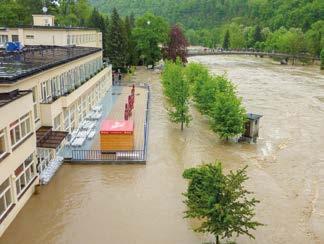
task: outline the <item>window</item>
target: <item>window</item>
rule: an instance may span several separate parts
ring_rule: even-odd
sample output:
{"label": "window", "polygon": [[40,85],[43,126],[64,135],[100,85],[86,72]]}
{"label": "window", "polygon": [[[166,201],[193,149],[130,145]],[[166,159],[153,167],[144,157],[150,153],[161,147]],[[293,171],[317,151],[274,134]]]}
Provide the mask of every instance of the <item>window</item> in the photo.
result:
{"label": "window", "polygon": [[61,129],[61,114],[58,115],[58,116],[54,118],[54,130],[56,131],[60,131]]}
{"label": "window", "polygon": [[34,35],[26,35],[26,39],[34,39]]}
{"label": "window", "polygon": [[11,145],[14,146],[27,137],[31,132],[31,123],[29,113],[26,114],[19,119],[10,124],[10,131]]}
{"label": "window", "polygon": [[33,102],[34,117],[35,121],[39,119],[38,109],[37,100],[37,88],[36,86],[32,88]]}
{"label": "window", "polygon": [[12,35],[12,42],[18,42],[19,40],[19,36],[17,35]]}
{"label": "window", "polygon": [[0,158],[7,152],[6,141],[6,134],[4,129],[2,130],[0,130]]}
{"label": "window", "polygon": [[34,154],[32,154],[15,170],[16,182],[16,188],[18,197],[19,197],[33,179],[35,175],[34,166],[33,168],[34,160],[33,161]]}
{"label": "window", "polygon": [[69,111],[70,110],[66,109],[64,111],[64,127],[66,131],[70,131],[70,116]]}
{"label": "window", "polygon": [[2,218],[8,209],[12,206],[13,202],[11,188],[9,178],[3,182],[0,186],[0,218]]}
{"label": "window", "polygon": [[41,83],[41,88],[42,102],[47,103],[45,102],[50,102],[52,97],[51,88],[51,80],[47,80],[47,81]]}
{"label": "window", "polygon": [[54,158],[54,154],[52,153],[50,149],[40,148],[38,148],[37,151],[37,156],[38,160],[37,169],[40,174],[48,165],[50,161]]}
{"label": "window", "polygon": [[77,107],[78,117],[78,123],[81,123],[82,119],[83,121],[82,114],[82,102],[80,97],[77,103]]}
{"label": "window", "polygon": [[0,35],[0,44],[6,44],[4,43],[8,42],[8,35]]}

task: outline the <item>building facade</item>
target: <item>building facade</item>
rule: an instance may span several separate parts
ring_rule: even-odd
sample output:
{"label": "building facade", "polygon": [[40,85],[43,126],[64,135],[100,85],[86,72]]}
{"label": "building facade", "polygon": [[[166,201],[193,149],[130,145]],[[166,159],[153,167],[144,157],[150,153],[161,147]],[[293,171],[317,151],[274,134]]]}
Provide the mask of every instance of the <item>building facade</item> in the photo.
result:
{"label": "building facade", "polygon": [[49,162],[55,159],[66,142],[68,134],[76,130],[85,119],[95,106],[99,104],[112,85],[112,66],[103,63],[103,51],[101,47],[101,34],[95,30],[57,28],[52,26],[55,20],[50,18],[45,21],[42,17],[34,16],[34,22],[41,23],[35,27],[0,30],[0,40],[13,41],[21,41],[26,45],[31,45],[24,48],[22,52],[7,53],[0,50],[0,115],[7,115],[0,118],[0,237],[36,189],[34,185],[39,184],[39,174],[48,167]]}
{"label": "building facade", "polygon": [[31,45],[43,45],[62,46],[73,45],[87,47],[93,47],[102,48],[102,33],[96,29],[89,28],[54,26],[54,16],[48,15],[33,15],[34,24],[31,26],[24,26],[13,28],[0,27],[0,48],[4,46],[6,42],[21,42],[24,46]]}
{"label": "building facade", "polygon": [[38,184],[38,176],[36,168],[36,135],[33,120],[32,91],[13,91],[12,93],[0,93],[0,114],[5,116],[1,116],[0,125],[0,237],[15,217],[33,193],[35,184]]}

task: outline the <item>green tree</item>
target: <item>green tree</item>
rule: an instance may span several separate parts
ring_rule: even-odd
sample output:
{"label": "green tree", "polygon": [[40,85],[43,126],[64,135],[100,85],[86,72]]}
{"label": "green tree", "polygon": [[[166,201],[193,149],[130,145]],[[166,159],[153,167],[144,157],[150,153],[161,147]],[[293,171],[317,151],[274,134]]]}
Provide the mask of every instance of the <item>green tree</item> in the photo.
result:
{"label": "green tree", "polygon": [[25,13],[23,9],[23,6],[14,1],[6,0],[6,1],[0,3],[0,25],[3,26],[13,27],[19,24],[24,24],[25,17]]}
{"label": "green tree", "polygon": [[233,94],[226,92],[220,92],[216,94],[215,102],[212,107],[211,112],[211,124],[212,130],[218,134],[220,138],[228,140],[230,138],[238,135],[244,132],[244,126],[246,119],[246,112],[244,108],[241,103],[241,99],[240,99]]}
{"label": "green tree", "polygon": [[184,125],[188,126],[191,120],[191,117],[189,111],[190,87],[189,82],[185,78],[184,73],[184,69],[180,59],[177,59],[176,62],[168,61],[166,63],[165,68],[162,75],[162,82],[164,93],[167,98],[168,102],[168,107],[169,117],[172,122],[181,124],[181,130],[184,130]]}
{"label": "green tree", "polygon": [[136,19],[136,25],[133,31],[133,34],[136,40],[136,48],[139,53],[140,57],[144,65],[153,65],[162,58],[161,50],[160,46],[166,43],[168,38],[169,27],[167,23],[162,17],[156,16],[151,13],[146,13],[145,15]]}
{"label": "green tree", "polygon": [[197,106],[201,113],[207,115],[211,116],[213,115],[213,111],[214,105],[216,101],[218,98],[218,94],[225,94],[233,96],[235,96],[235,89],[232,83],[228,81],[228,79],[224,76],[208,76],[208,78],[202,84],[200,90],[199,96],[195,101]]}
{"label": "green tree", "polygon": [[247,179],[246,168],[240,169],[235,172],[230,171],[226,176],[223,172],[221,162],[217,162],[200,166],[193,168],[186,169],[183,174],[184,179],[189,180],[189,184],[186,192],[184,193],[187,210],[185,212],[185,218],[192,218],[200,220],[203,223],[194,231],[205,233],[210,233],[214,235],[216,239],[216,243],[220,244],[220,238],[231,238],[234,234],[239,235],[247,235],[251,238],[255,238],[249,231],[255,229],[262,224],[254,220],[255,214],[255,205],[260,202],[250,195],[253,193],[245,189],[244,184]]}
{"label": "green tree", "polygon": [[323,69],[324,71],[324,50],[323,48],[320,54],[321,67],[320,65],[322,71]]}
{"label": "green tree", "polygon": [[312,25],[311,29],[307,31],[305,35],[306,37],[307,48],[310,53],[315,56],[319,56],[320,53],[322,48],[324,48],[324,20],[319,20],[321,21],[318,21],[313,24]]}
{"label": "green tree", "polygon": [[189,63],[185,68],[185,75],[189,83],[193,85],[196,81],[198,76],[202,74],[203,72],[207,77],[208,73],[208,69],[203,65],[199,63]]}
{"label": "green tree", "polygon": [[253,40],[254,42],[253,44],[255,47],[256,43],[259,43],[263,41],[262,31],[260,26],[258,24],[255,28],[253,36]]}
{"label": "green tree", "polygon": [[127,49],[126,36],[123,22],[118,13],[116,9],[114,9],[109,22],[108,35],[107,52],[109,58],[112,64],[113,68],[125,67],[127,60]]}
{"label": "green tree", "polygon": [[94,8],[88,20],[87,19],[88,25],[89,27],[96,28],[100,29],[100,30],[102,33],[102,41],[104,52],[104,57],[108,57],[107,49],[108,41],[109,43],[108,34],[109,19],[104,17],[96,8]]}
{"label": "green tree", "polygon": [[223,48],[226,50],[228,50],[230,46],[230,35],[229,30],[227,30],[224,37],[223,44]]}
{"label": "green tree", "polygon": [[[197,107],[201,113],[206,115],[210,115],[212,109],[216,99],[217,87],[217,79],[216,77],[208,76],[201,84],[200,86],[199,93],[195,100]],[[198,76],[198,81],[200,80]]]}
{"label": "green tree", "polygon": [[184,72],[186,79],[190,85],[191,89],[191,93],[196,104],[200,103],[199,102],[202,98],[202,91],[204,84],[209,78],[209,73],[207,68],[203,65],[199,63],[189,63],[186,67],[184,71]]}
{"label": "green tree", "polygon": [[262,31],[260,26],[258,24],[255,28],[254,33],[254,40],[255,42],[259,42],[262,41]]}
{"label": "green tree", "polygon": [[132,33],[134,26],[134,16],[126,16],[124,23],[125,27],[126,40],[127,58],[127,65],[137,65],[138,61],[138,56],[136,50],[136,42],[133,36],[133,33]]}
{"label": "green tree", "polygon": [[244,36],[244,26],[236,23],[232,23],[228,26],[229,30],[230,40],[229,42],[231,50],[232,49],[238,49],[245,48],[246,46],[246,44]]}

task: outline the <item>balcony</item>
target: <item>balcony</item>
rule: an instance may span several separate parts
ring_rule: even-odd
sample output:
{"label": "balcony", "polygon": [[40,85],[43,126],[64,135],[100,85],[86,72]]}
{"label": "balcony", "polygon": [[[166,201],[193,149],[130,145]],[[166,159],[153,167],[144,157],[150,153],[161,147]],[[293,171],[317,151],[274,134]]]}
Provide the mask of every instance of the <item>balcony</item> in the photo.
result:
{"label": "balcony", "polygon": [[60,87],[60,89],[54,90],[53,89],[54,86],[52,86],[52,89],[51,94],[46,97],[41,103],[42,104],[50,104],[54,102],[60,98],[61,97],[68,96],[80,87],[87,83],[98,74],[103,71],[106,67],[111,67],[111,65],[106,65],[104,64],[95,72],[84,79],[76,82],[67,82],[72,84],[64,84],[66,85]]}
{"label": "balcony", "polygon": [[53,126],[53,122],[54,118],[62,112],[63,108],[68,108],[74,103],[82,96],[91,90],[96,84],[102,78],[110,71],[107,67],[101,70],[100,70],[90,78],[84,82],[79,85],[81,86],[75,86],[67,87],[62,92],[54,93],[53,97],[49,97],[46,101],[48,102],[42,102],[40,105],[40,109],[42,124],[44,126]]}

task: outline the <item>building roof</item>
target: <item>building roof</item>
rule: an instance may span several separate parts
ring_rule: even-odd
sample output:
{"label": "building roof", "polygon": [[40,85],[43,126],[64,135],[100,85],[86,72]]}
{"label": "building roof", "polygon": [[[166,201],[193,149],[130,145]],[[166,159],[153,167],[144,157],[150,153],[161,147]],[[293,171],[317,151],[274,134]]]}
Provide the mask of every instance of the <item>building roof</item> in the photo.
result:
{"label": "building roof", "polygon": [[32,92],[29,90],[14,90],[14,91],[2,93],[0,93],[0,107],[4,106],[10,103],[11,102],[16,100]]}
{"label": "building roof", "polygon": [[52,127],[46,126],[39,128],[36,132],[37,147],[42,148],[47,148],[56,149],[62,142],[68,134],[68,132],[58,131],[52,131]]}
{"label": "building roof", "polygon": [[249,113],[247,113],[247,118],[251,120],[256,120],[262,118],[260,117],[264,117],[261,115]]}
{"label": "building roof", "polygon": [[27,29],[42,29],[59,30],[93,30],[99,32],[100,32],[100,30],[96,28],[86,27],[82,27],[64,26],[47,26],[29,25],[20,25],[16,27],[8,27],[4,26],[0,27],[0,30],[15,29],[20,29],[18,28]]}
{"label": "building roof", "polygon": [[101,125],[100,134],[132,134],[134,130],[134,122],[130,120],[125,120],[121,121],[115,120],[105,120]]}
{"label": "building roof", "polygon": [[27,77],[46,70],[57,66],[80,58],[97,52],[102,50],[101,48],[87,47],[68,46],[64,47],[58,46],[27,46],[20,52],[0,52],[0,83],[13,83],[20,79]]}

